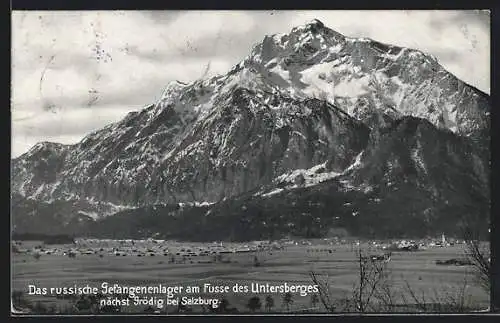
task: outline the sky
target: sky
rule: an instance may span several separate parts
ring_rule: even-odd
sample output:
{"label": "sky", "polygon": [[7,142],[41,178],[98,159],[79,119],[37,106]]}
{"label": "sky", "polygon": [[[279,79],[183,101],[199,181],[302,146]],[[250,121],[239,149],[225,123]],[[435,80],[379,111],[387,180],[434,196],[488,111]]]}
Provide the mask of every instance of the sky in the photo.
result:
{"label": "sky", "polygon": [[51,11],[13,11],[12,16],[11,72],[12,157],[17,157],[42,140],[69,144],[76,143],[89,133],[121,119],[130,111],[137,110],[156,101],[160,96],[165,85],[174,80],[189,82],[197,79],[225,73],[250,53],[252,47],[267,35],[289,32],[293,27],[302,25],[315,18],[320,20],[328,27],[350,37],[367,37],[381,42],[418,49],[435,56],[444,67],[459,78],[485,92],[490,94],[490,11],[409,11],[405,10],[383,11],[320,11]]}

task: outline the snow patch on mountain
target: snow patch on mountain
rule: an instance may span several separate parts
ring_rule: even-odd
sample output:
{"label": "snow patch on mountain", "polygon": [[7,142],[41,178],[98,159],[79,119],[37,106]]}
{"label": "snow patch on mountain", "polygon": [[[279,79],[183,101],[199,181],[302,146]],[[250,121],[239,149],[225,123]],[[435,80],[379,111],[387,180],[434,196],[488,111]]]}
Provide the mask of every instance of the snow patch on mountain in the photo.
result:
{"label": "snow patch on mountain", "polygon": [[[306,187],[316,185],[327,180],[332,179],[340,175],[342,173],[334,172],[330,172],[326,171],[326,162],[315,166],[308,169],[297,169],[279,176],[275,180],[275,182],[280,183],[294,183],[300,186]],[[303,177],[304,183],[297,183],[301,177]]]}
{"label": "snow patch on mountain", "polygon": [[351,98],[356,97],[360,97],[369,93],[369,89],[370,77],[364,76],[360,78],[345,79],[341,81],[335,85],[334,90],[336,96],[347,97]]}
{"label": "snow patch on mountain", "polygon": [[325,162],[306,169],[297,169],[283,174],[277,177],[273,180],[274,184],[281,187],[275,188],[268,192],[260,191],[254,194],[254,196],[261,196],[268,197],[279,193],[285,190],[295,189],[301,187],[310,187],[335,178],[341,175],[342,173],[330,171],[326,171],[326,162]]}
{"label": "snow patch on mountain", "polygon": [[98,213],[96,212],[89,212],[80,210],[79,212],[78,210],[78,214],[81,214],[89,217],[93,219],[94,220],[98,220],[100,217]]}
{"label": "snow patch on mountain", "polygon": [[354,162],[344,170],[342,174],[346,174],[362,166],[362,162],[361,162],[364,152],[365,151],[362,151],[356,156]]}
{"label": "snow patch on mountain", "polygon": [[306,69],[301,72],[301,81],[309,86],[302,90],[302,91],[306,96],[311,97],[324,99],[330,103],[334,103],[334,91],[335,87],[332,81],[327,79],[327,75],[329,75],[334,65],[333,62],[328,63],[324,63],[318,64]]}

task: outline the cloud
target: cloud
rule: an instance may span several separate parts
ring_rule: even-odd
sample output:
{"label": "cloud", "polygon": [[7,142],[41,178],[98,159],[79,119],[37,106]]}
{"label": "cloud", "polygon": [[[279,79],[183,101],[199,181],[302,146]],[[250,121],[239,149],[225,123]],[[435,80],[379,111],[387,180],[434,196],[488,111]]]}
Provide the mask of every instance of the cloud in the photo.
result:
{"label": "cloud", "polygon": [[[212,73],[223,73],[231,64],[222,61],[217,42],[218,35],[224,28],[224,23],[232,27],[224,35],[230,38],[246,32],[252,27],[253,21],[243,13],[235,14],[227,13],[216,15],[206,12],[192,12],[174,15],[167,19],[168,25],[164,25],[165,21],[150,13],[134,12],[121,13],[87,12],[83,13],[73,12],[36,12],[24,13],[14,12],[13,17],[13,101],[19,105],[30,105],[34,108],[41,106],[40,100],[47,99],[57,105],[67,105],[71,99],[74,106],[85,105],[88,100],[88,93],[97,91],[104,102],[111,103],[106,98],[120,98],[120,102],[135,104],[145,103],[160,92],[164,84],[175,79],[190,81],[200,76],[207,63],[211,62]],[[192,24],[193,20],[205,22],[203,24]],[[196,44],[206,44],[199,51]],[[156,18],[147,20],[151,15]]]}
{"label": "cloud", "polygon": [[369,37],[382,42],[419,49],[436,56],[443,66],[458,77],[489,94],[490,16],[488,11],[322,11],[74,11],[12,12],[12,101],[14,145],[21,145],[13,150],[14,156],[38,140],[71,141],[110,122],[118,120],[129,111],[146,105],[156,100],[167,83],[173,80],[188,82],[200,78],[209,62],[210,66],[208,76],[224,73],[250,53],[252,47],[263,39],[266,34],[284,33],[314,18],[320,19],[329,27],[347,36],[356,37]]}
{"label": "cloud", "polygon": [[52,141],[67,144],[73,144],[78,142],[88,134],[118,120],[122,119],[127,113],[136,109],[111,106],[102,106],[98,109],[88,109],[72,107],[59,110],[55,113],[30,113],[24,110],[23,112],[14,112],[13,119],[20,121],[12,123],[12,155],[15,157],[25,152],[38,142],[43,141]]}
{"label": "cloud", "polygon": [[124,109],[111,106],[107,106],[99,109],[94,109],[72,108],[59,110],[57,113],[45,113],[37,115],[24,115],[25,122],[20,121],[15,124],[13,128],[13,133],[28,135],[44,136],[42,135],[55,136],[62,133],[70,135],[80,135],[100,128],[124,117],[129,112],[136,109],[128,109],[128,111]]}

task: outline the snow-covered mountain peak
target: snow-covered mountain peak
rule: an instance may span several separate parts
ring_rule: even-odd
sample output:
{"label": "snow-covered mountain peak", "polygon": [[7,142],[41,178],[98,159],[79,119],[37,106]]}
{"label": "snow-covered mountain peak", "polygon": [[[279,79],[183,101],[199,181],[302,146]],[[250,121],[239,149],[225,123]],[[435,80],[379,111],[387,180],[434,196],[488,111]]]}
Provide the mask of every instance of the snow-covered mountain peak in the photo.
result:
{"label": "snow-covered mountain peak", "polygon": [[251,54],[247,59],[255,63],[264,65],[275,59],[278,60],[286,59],[290,62],[295,62],[298,64],[306,63],[309,58],[323,52],[328,52],[328,49],[334,47],[340,49],[345,41],[345,37],[341,34],[333,30],[328,28],[320,21],[316,19],[301,26],[292,28],[290,32],[286,33],[269,35],[265,36],[262,42],[254,46]]}
{"label": "snow-covered mountain peak", "polygon": [[309,28],[313,27],[318,28],[323,28],[326,26],[318,19],[313,19],[306,23],[306,24]]}
{"label": "snow-covered mountain peak", "polygon": [[[347,37],[325,26],[320,20],[313,21],[291,29],[289,33],[265,36],[262,42],[253,47],[251,54],[241,63],[237,65],[229,72],[231,76],[228,80],[253,89],[256,87],[271,92],[280,92],[298,99],[315,98],[321,99],[337,106],[358,120],[370,123],[374,113],[381,113],[393,119],[406,115],[410,115],[427,119],[436,125],[465,135],[485,127],[489,102],[486,96],[472,89],[443,68],[434,56],[415,49],[386,44],[369,38],[357,38]],[[466,95],[472,101],[465,104],[463,91],[471,93]]]}
{"label": "snow-covered mountain peak", "polygon": [[188,84],[182,82],[177,80],[176,80],[169,82],[165,87],[159,100],[159,102],[163,102],[173,97],[175,97],[179,95],[181,91],[185,89],[188,85]]}
{"label": "snow-covered mountain peak", "polygon": [[375,139],[378,130],[406,116],[422,118],[439,128],[447,129],[460,135],[488,131],[490,102],[488,97],[458,79],[443,68],[430,56],[416,50],[381,43],[370,39],[346,37],[326,27],[320,21],[313,21],[283,34],[267,36],[253,48],[249,55],[225,74],[186,83],[174,80],[166,85],[159,100],[139,111],[131,112],[122,120],[89,134],[78,145],[68,146],[51,143],[40,143],[14,162],[13,190],[23,196],[33,196],[40,200],[64,199],[69,196],[90,198],[122,205],[137,205],[156,202],[215,201],[225,196],[237,195],[267,183],[277,176],[298,169],[305,170],[328,161],[328,176],[343,172],[362,149],[371,128]]}
{"label": "snow-covered mountain peak", "polygon": [[303,33],[307,34],[309,33],[315,35],[323,35],[336,36],[340,38],[345,38],[342,34],[332,29],[327,27],[324,23],[317,19],[313,19],[308,21],[304,24],[300,26],[293,27],[290,34],[299,33]]}

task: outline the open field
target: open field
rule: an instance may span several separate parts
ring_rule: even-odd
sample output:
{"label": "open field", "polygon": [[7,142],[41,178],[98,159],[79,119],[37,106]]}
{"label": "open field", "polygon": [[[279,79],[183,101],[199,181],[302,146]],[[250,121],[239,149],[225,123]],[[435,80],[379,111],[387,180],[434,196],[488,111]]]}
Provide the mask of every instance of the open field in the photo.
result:
{"label": "open field", "polygon": [[[61,301],[52,296],[28,296],[28,285],[32,284],[47,288],[89,284],[98,287],[105,281],[111,284],[117,283],[123,285],[154,285],[160,283],[167,285],[203,285],[203,283],[222,284],[231,286],[235,284],[267,283],[277,285],[283,283],[313,285],[309,274],[312,270],[318,275],[329,275],[332,297],[341,299],[350,294],[357,279],[359,270],[355,251],[352,246],[343,245],[327,246],[286,246],[283,250],[270,250],[223,254],[221,259],[215,260],[213,255],[193,256],[172,264],[171,254],[151,255],[80,254],[73,258],[61,255],[45,254],[36,260],[30,253],[12,255],[12,290],[25,291],[25,297],[31,301],[40,301],[45,304],[56,303],[60,305]],[[409,252],[400,251],[392,253],[391,260],[387,263],[394,290],[403,290],[407,282],[417,294],[443,297],[457,294],[459,288],[465,285],[466,301],[471,306],[478,309],[488,307],[489,295],[475,283],[470,266],[438,266],[435,261],[463,257],[463,246],[453,246]],[[231,307],[244,311],[249,298],[256,294],[244,293],[239,294],[229,293],[226,297]],[[311,308],[311,295],[301,296],[297,293],[293,295],[292,311]],[[275,305],[273,311],[285,311],[282,302],[282,294],[272,294]],[[131,312],[143,311],[143,307],[130,306],[122,309]],[[270,294],[257,294],[261,299],[263,312],[265,297]],[[200,306],[191,306],[194,312],[202,311]],[[381,251],[371,250],[369,254],[377,254]],[[259,262],[259,266],[255,266],[255,256]],[[403,299],[398,299],[395,303],[401,303]]]}

